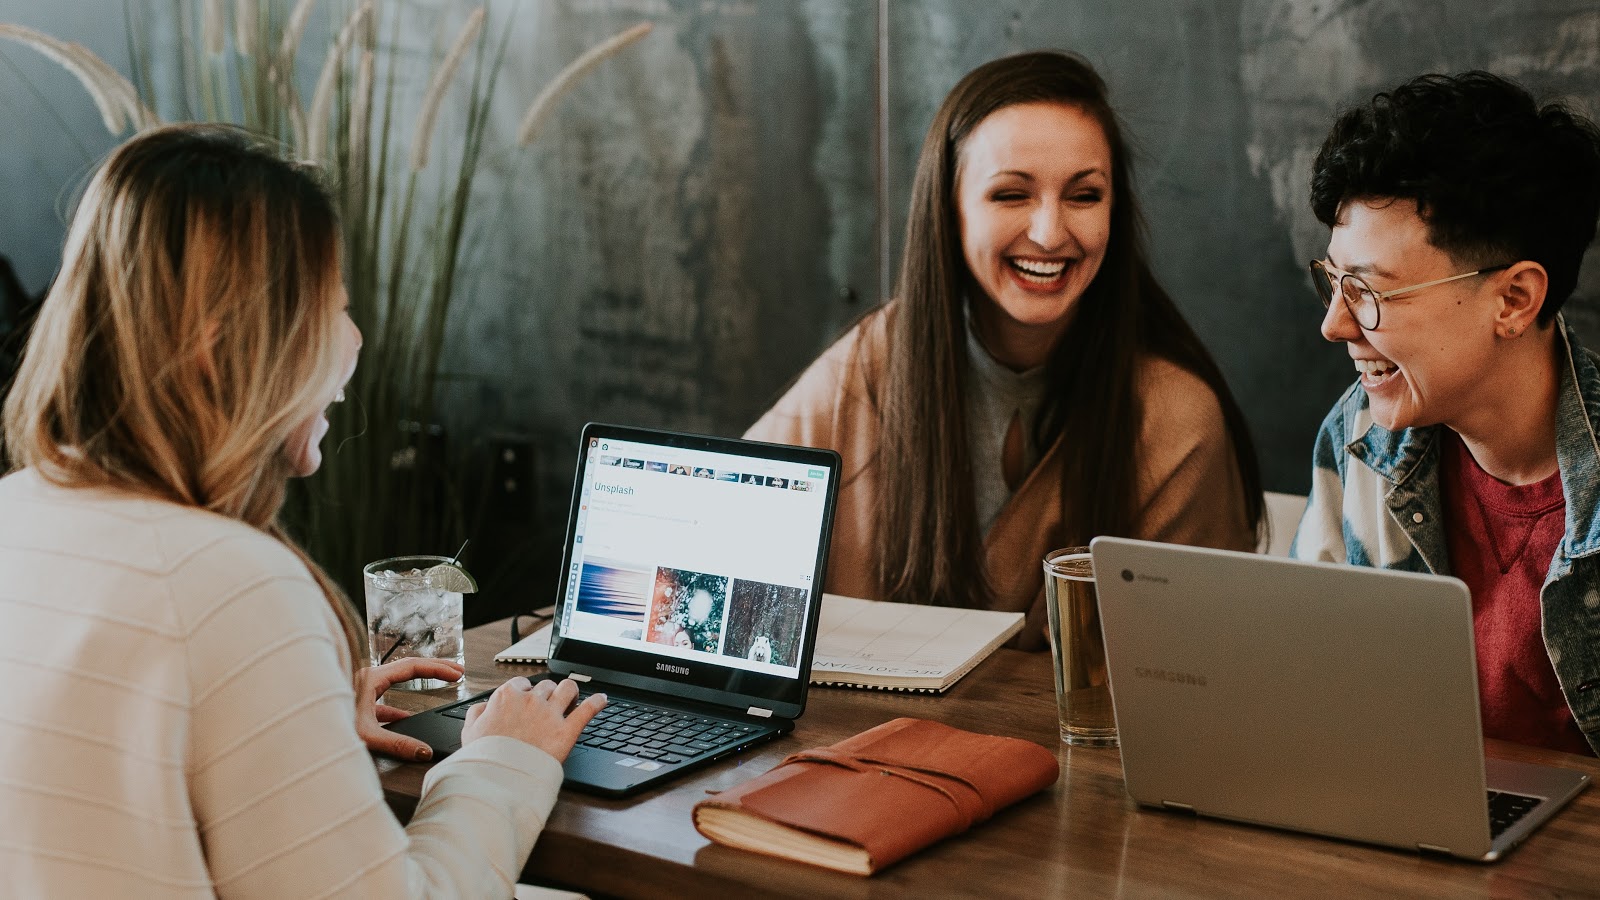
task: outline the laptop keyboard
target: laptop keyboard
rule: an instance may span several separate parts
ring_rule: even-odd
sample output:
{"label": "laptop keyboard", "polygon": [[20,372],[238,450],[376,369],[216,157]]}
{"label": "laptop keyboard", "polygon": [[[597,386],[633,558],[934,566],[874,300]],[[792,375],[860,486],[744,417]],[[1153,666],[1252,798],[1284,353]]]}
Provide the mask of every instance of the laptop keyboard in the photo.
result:
{"label": "laptop keyboard", "polygon": [[1497,838],[1509,828],[1543,802],[1541,798],[1490,790],[1487,798],[1492,838]]}
{"label": "laptop keyboard", "polygon": [[578,744],[671,764],[729,748],[758,734],[761,729],[745,724],[655,707],[632,700],[613,699],[583,730]]}
{"label": "laptop keyboard", "polygon": [[[674,764],[729,748],[755,736],[764,730],[747,724],[657,707],[637,701],[612,697],[605,708],[593,718],[580,735],[578,744],[668,764]],[[471,703],[443,711],[445,715],[464,719]]]}

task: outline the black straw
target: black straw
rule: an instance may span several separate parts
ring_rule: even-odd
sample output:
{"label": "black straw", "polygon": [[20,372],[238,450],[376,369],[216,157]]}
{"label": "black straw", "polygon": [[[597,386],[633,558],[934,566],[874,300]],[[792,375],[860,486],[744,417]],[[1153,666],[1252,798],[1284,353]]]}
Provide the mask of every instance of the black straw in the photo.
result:
{"label": "black straw", "polygon": [[395,641],[381,659],[378,665],[384,665],[402,642],[403,642],[398,636]]}

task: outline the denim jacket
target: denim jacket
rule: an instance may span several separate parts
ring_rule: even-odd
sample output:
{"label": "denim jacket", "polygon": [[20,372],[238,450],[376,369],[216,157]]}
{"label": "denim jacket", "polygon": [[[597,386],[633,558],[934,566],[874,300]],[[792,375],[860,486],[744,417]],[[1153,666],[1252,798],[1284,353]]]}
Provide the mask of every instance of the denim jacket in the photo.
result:
{"label": "denim jacket", "polygon": [[[1358,382],[1347,391],[1325,419],[1316,440],[1312,490],[1290,554],[1297,558],[1450,575],[1440,484],[1440,425],[1391,431],[1374,424],[1366,394]],[[1564,535],[1556,550],[1540,592],[1544,643],[1574,720],[1594,750],[1600,755],[1600,442],[1595,435],[1600,422],[1600,357],[1582,346],[1560,317],[1556,325],[1566,347],[1557,404],[1556,440],[1559,470],[1566,503]]]}

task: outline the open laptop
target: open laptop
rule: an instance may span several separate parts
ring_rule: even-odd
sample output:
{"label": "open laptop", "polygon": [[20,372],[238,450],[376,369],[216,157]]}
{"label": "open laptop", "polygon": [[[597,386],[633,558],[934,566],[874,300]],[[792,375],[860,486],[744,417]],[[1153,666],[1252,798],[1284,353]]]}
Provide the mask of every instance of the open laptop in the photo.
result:
{"label": "open laptop", "polygon": [[[582,436],[548,666],[551,676],[579,680],[583,694],[605,692],[609,706],[590,723],[564,765],[567,786],[611,796],[627,795],[791,730],[805,707],[838,483],[839,456],[830,451],[590,423]],[[488,693],[397,721],[387,727],[429,742],[437,759],[457,749],[467,708],[488,698]]]}
{"label": "open laptop", "polygon": [[1091,543],[1126,789],[1141,804],[1486,862],[1500,858],[1581,791],[1590,779],[1578,771],[1484,758],[1470,595],[1464,583],[1452,578],[1101,537]]}

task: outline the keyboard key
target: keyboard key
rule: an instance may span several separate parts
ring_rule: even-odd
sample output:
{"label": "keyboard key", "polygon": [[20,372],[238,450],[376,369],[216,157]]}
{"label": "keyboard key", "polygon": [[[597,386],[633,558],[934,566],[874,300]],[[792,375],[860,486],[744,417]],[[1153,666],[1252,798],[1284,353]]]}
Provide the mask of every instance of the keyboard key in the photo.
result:
{"label": "keyboard key", "polygon": [[636,751],[633,755],[648,759],[657,759],[664,755],[660,750],[649,748]]}
{"label": "keyboard key", "polygon": [[1521,795],[1490,790],[1487,795],[1488,809],[1491,826],[1491,836],[1497,837],[1534,809],[1542,802],[1542,798]]}
{"label": "keyboard key", "polygon": [[664,753],[659,759],[659,761],[668,764],[674,764],[684,761],[684,757],[671,753]]}

